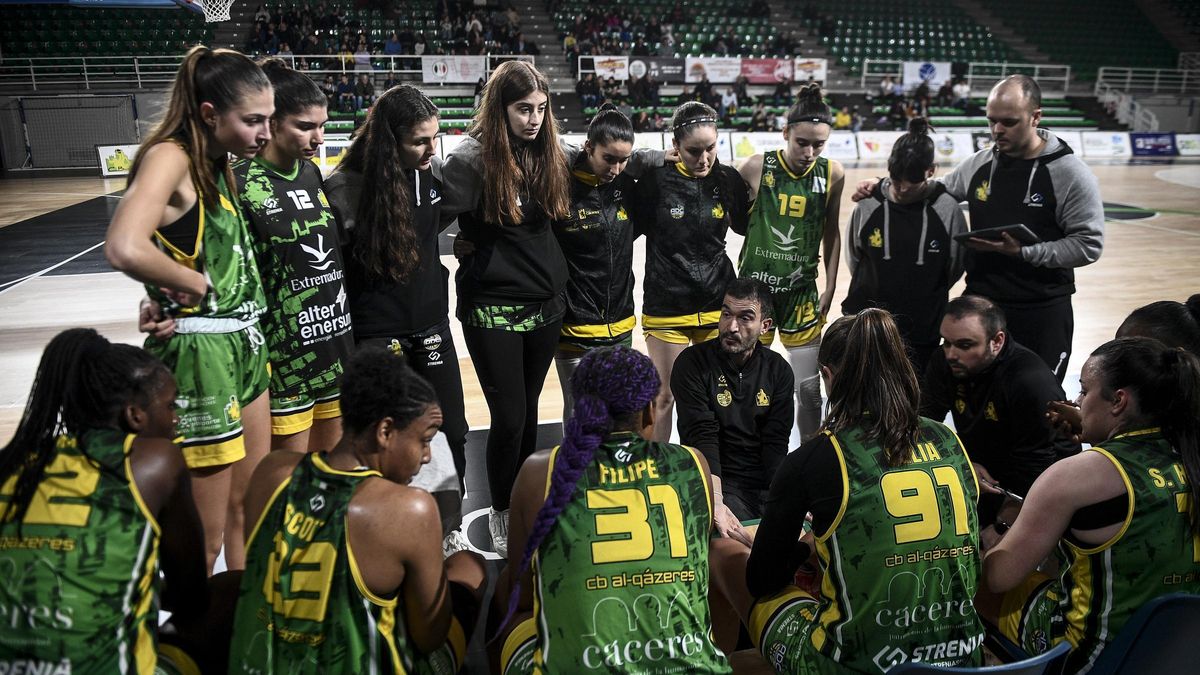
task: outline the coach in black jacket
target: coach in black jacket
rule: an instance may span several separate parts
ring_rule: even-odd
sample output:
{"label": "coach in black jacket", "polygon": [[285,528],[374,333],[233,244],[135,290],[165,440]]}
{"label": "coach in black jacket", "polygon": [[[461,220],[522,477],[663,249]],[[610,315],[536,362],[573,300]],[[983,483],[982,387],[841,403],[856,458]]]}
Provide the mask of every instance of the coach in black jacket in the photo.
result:
{"label": "coach in black jacket", "polygon": [[717,339],[689,347],[676,360],[670,383],[676,402],[680,442],[702,451],[713,475],[714,517],[719,532],[724,536],[741,537],[740,520],[761,518],[762,504],[776,470],[787,453],[793,418],[794,376],[785,358],[759,342],[759,337],[769,331],[772,324],[770,288],[757,279],[742,278],[729,283],[723,300]]}

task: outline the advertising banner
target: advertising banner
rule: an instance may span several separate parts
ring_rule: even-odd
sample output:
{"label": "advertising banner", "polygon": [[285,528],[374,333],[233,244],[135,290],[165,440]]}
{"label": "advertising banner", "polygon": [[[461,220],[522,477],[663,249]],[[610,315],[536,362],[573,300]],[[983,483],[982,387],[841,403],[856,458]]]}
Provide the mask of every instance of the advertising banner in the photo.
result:
{"label": "advertising banner", "polygon": [[745,77],[750,84],[769,84],[773,85],[781,81],[790,80],[794,74],[794,65],[790,59],[768,58],[745,58],[741,60],[741,75]]}
{"label": "advertising banner", "polygon": [[[971,137],[974,151],[990,150],[994,143],[993,138],[989,132],[972,132]],[[1082,145],[1072,146],[1072,150],[1076,152],[1081,152]]]}
{"label": "advertising banner", "polygon": [[782,148],[784,144],[784,140],[779,132],[733,132],[731,136],[734,162],[740,162],[755,154],[763,153]]}
{"label": "advertising banner", "polygon": [[798,58],[794,60],[794,81],[802,83],[807,82],[810,78],[816,81],[823,82],[827,80],[828,74],[828,63],[827,59],[821,58]]}
{"label": "advertising banner", "polygon": [[858,133],[858,155],[860,159],[879,159],[886,160],[890,155],[894,143],[904,133],[896,131],[871,131]]}
{"label": "advertising banner", "polygon": [[1064,143],[1071,148],[1074,153],[1078,154],[1082,153],[1083,143],[1081,131],[1056,131],[1052,132],[1058,137],[1060,141]]}
{"label": "advertising banner", "polygon": [[439,153],[443,159],[456,147],[468,137],[465,135],[452,135],[449,134],[438,137]]}
{"label": "advertising banner", "polygon": [[437,56],[421,56],[423,82],[427,84],[456,83],[475,83],[482,77],[486,77],[486,56],[465,56],[437,55]]}
{"label": "advertising banner", "polygon": [[931,93],[935,92],[945,81],[951,77],[951,62],[911,62],[905,61],[903,65],[903,85],[906,90],[911,90],[915,88],[923,81],[928,83]]}
{"label": "advertising banner", "polygon": [[854,132],[844,131],[833,131],[828,141],[827,141],[823,155],[832,159],[843,160],[852,160],[858,158],[858,154],[856,138]]}
{"label": "advertising banner", "polygon": [[124,176],[128,174],[138,150],[139,144],[129,145],[96,145],[98,155],[102,177]]}
{"label": "advertising banner", "polygon": [[1082,132],[1083,140],[1083,156],[1088,157],[1129,157],[1132,153],[1128,133],[1123,132],[1095,131]]}
{"label": "advertising banner", "polygon": [[1178,153],[1182,156],[1200,156],[1200,134],[1175,134],[1175,140]]}
{"label": "advertising banner", "polygon": [[659,82],[672,83],[681,83],[685,81],[685,61],[681,58],[635,57],[628,57],[628,72],[631,77],[642,78],[649,75]]}
{"label": "advertising banner", "polygon": [[931,134],[935,148],[935,160],[948,171],[955,164],[969,157],[974,153],[971,134],[962,132],[938,133]]}
{"label": "advertising banner", "polygon": [[699,83],[706,75],[711,83],[733,83],[741,73],[741,59],[734,57],[689,57],[685,59],[686,75],[686,83]]}
{"label": "advertising banner", "polygon": [[1177,156],[1177,151],[1174,133],[1130,133],[1133,156]]}
{"label": "advertising banner", "polygon": [[619,81],[623,81],[629,79],[628,57],[624,56],[595,56],[593,61],[596,77],[600,79],[605,79],[612,78]]}
{"label": "advertising banner", "polygon": [[665,149],[664,134],[660,132],[644,132],[635,134],[634,149],[645,148],[657,150],[661,150]]}
{"label": "advertising banner", "polygon": [[726,163],[733,163],[732,144],[730,132],[719,132],[717,146],[716,150],[719,161]]}

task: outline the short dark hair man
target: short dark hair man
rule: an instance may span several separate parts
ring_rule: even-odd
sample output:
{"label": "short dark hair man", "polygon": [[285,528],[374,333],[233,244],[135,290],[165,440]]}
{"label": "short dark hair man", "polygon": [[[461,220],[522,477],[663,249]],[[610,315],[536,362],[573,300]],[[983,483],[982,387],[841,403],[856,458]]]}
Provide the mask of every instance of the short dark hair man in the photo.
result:
{"label": "short dark hair man", "polygon": [[979,508],[981,528],[991,524],[1002,501],[988,482],[1024,496],[1033,482],[1052,462],[1079,451],[1078,444],[1059,438],[1044,417],[1048,402],[1065,399],[1064,391],[1037,355],[1008,337],[1004,312],[988,299],[978,296],[963,296],[949,301],[940,329],[944,348],[934,353],[924,376],[920,414],[941,422],[951,411],[955,428],[979,473],[981,493]]}
{"label": "short dark hair man", "polygon": [[742,278],[730,282],[723,301],[717,339],[689,347],[676,360],[670,383],[675,400],[680,442],[704,453],[713,475],[714,513],[717,530],[724,536],[744,537],[739,520],[761,517],[763,502],[776,470],[787,453],[793,418],[794,377],[786,358],[760,343],[759,338],[772,327],[770,287],[758,279]]}
{"label": "short dark hair man", "polygon": [[[1014,75],[1001,80],[991,90],[985,107],[994,146],[965,160],[943,179],[948,195],[968,202],[972,232],[1020,224],[1032,231],[1041,242],[1025,245],[1006,233],[993,240],[976,237],[967,240],[968,254],[965,259],[967,293],[986,296],[1002,307],[1007,317],[1009,332],[1042,358],[1061,385],[1072,352],[1073,316],[1071,296],[1075,291],[1074,269],[1097,261],[1103,251],[1104,213],[1097,179],[1088,167],[1056,135],[1038,127],[1042,117],[1041,92],[1035,80],[1026,75]],[[863,181],[853,199],[868,197],[875,182]]]}

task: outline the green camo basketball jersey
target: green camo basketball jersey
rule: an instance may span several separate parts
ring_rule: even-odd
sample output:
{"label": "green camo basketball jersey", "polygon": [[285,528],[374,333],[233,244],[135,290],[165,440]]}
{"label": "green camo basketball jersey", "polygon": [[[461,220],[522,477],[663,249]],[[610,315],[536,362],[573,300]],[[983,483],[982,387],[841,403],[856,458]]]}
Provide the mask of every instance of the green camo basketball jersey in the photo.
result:
{"label": "green camo basketball jersey", "polygon": [[757,278],[768,284],[774,293],[811,289],[812,301],[816,299],[816,279],[829,190],[829,159],[818,156],[803,175],[794,174],[784,161],[782,149],[764,154],[758,194],[751,209],[748,227],[739,262],[740,276]]}
{"label": "green camo basketball jersey", "polygon": [[[59,437],[56,456],[50,462],[19,528],[15,522],[0,523],[0,603],[4,624],[0,632],[0,672],[35,672],[154,673],[156,657],[159,526],[148,512],[133,481],[127,454],[134,437],[115,430],[96,430],[84,434],[81,441],[86,457],[73,437]],[[6,508],[15,488],[15,475],[0,486],[0,511]]]}
{"label": "green camo basketball jersey", "polygon": [[322,188],[320,172],[312,162],[298,161],[290,173],[285,173],[258,157],[236,163],[233,170],[241,186],[241,203],[248,211],[259,269],[270,305],[265,321],[272,371],[271,392],[273,397],[324,392],[333,388],[342,370],[342,362],[353,348],[350,313],[343,278],[343,265],[334,216]]}
{"label": "green camo basketball jersey", "polygon": [[[218,206],[212,209],[207,206],[198,189],[199,228],[191,242],[182,247],[169,239],[169,234],[159,230],[155,235],[160,247],[177,262],[204,274],[210,288],[198,306],[182,309],[179,315],[251,320],[262,314],[266,307],[265,297],[254,257],[254,251],[245,221],[226,182],[225,172],[217,171]],[[156,286],[146,285],[149,295],[165,306],[169,304]]]}
{"label": "green camo basketball jersey", "polygon": [[817,551],[824,571],[819,610],[808,637],[816,653],[812,660],[818,672],[880,672],[902,662],[919,661],[948,666],[981,666],[980,649],[985,632],[973,605],[980,572],[979,535],[976,507],[978,487],[970,461],[954,433],[945,426],[922,417],[916,443],[906,464],[893,468],[886,465],[882,449],[858,429],[831,435],[843,472],[845,489],[842,509],[829,531],[817,538]]}
{"label": "green camo basketball jersey", "polygon": [[356,487],[367,478],[381,475],[375,470],[340,471],[329,466],[318,452],[309,454],[300,461],[289,479],[277,488],[247,543],[246,564],[234,620],[229,672],[256,675],[270,674],[415,673],[402,606],[397,598],[378,598],[363,583],[347,539],[346,514]]}
{"label": "green camo basketball jersey", "polygon": [[[538,633],[534,662],[534,673],[626,672],[651,674],[681,672],[730,673],[726,657],[712,642],[708,600],[708,546],[711,518],[711,496],[695,456],[683,446],[649,442],[630,434],[615,434],[604,443],[578,483],[573,498],[561,512],[554,527],[535,553],[535,611]],[[550,464],[551,471],[560,450],[554,449]]]}
{"label": "green camo basketball jersey", "polygon": [[1146,601],[1171,592],[1200,593],[1200,539],[1193,536],[1189,528],[1188,508],[1189,494],[1182,461],[1157,427],[1123,434],[1092,449],[1105,455],[1121,473],[1133,500],[1122,530],[1107,544],[1087,550],[1066,542],[1065,549],[1070,562],[1062,578],[1064,591],[1059,609],[1065,617],[1066,637],[1073,647],[1065,672],[1075,672],[1092,663],[1106,644],[1112,641],[1131,616]]}

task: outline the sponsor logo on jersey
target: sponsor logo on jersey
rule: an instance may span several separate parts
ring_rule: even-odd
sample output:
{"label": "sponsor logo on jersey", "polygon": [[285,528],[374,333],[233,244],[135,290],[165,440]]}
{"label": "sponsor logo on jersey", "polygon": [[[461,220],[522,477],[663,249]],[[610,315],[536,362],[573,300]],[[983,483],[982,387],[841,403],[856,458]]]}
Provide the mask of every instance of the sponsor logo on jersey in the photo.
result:
{"label": "sponsor logo on jersey", "polygon": [[713,217],[719,219],[724,218],[725,212],[722,204],[719,203],[713,207],[711,212]]}
{"label": "sponsor logo on jersey", "polygon": [[45,661],[25,659],[20,659],[0,661],[0,674],[5,675],[29,674],[46,675],[72,675],[72,662],[65,658],[60,661]]}
{"label": "sponsor logo on jersey", "polygon": [[330,266],[334,264],[335,260],[331,256],[333,249],[324,247],[323,234],[317,234],[317,247],[312,247],[302,243],[301,248],[304,252],[310,256],[309,265],[315,270],[324,272],[328,270]]}
{"label": "sponsor logo on jersey", "polygon": [[732,396],[731,392],[727,390],[722,390],[724,391],[718,392],[716,399],[718,404],[723,407],[728,407],[732,402]]}
{"label": "sponsor logo on jersey", "polygon": [[756,395],[756,402],[757,406],[762,407],[768,407],[770,404],[770,398],[764,389],[760,388]]}
{"label": "sponsor logo on jersey", "polygon": [[813,178],[813,183],[812,192],[815,194],[824,194],[827,190],[826,178],[822,176],[817,176]]}
{"label": "sponsor logo on jersey", "polygon": [[263,201],[263,205],[268,211],[268,215],[279,211],[279,204],[277,199],[273,197],[268,197]]}
{"label": "sponsor logo on jersey", "polygon": [[403,355],[403,348],[401,344],[398,339],[393,338],[388,345],[387,348],[393,355],[398,356]]}
{"label": "sponsor logo on jersey", "polygon": [[675,205],[670,210],[670,214],[673,219],[683,219],[685,212],[683,205]]}
{"label": "sponsor logo on jersey", "polygon": [[296,317],[299,327],[302,340],[327,339],[331,336],[341,334],[349,330],[351,325],[350,315],[345,311],[346,295],[343,287],[339,287],[339,292],[334,303],[323,305],[317,305],[303,309]]}
{"label": "sponsor logo on jersey", "polygon": [[769,227],[776,246],[781,251],[791,251],[797,248],[796,244],[801,241],[800,237],[795,236],[795,225],[789,222],[787,234],[782,232],[774,226]]}
{"label": "sponsor logo on jersey", "polygon": [[762,179],[763,183],[769,188],[774,188],[776,181],[775,176],[773,171],[769,171],[764,173]]}
{"label": "sponsor logo on jersey", "polygon": [[1040,193],[1032,193],[1030,196],[1030,205],[1039,207],[1043,206],[1044,196]]}
{"label": "sponsor logo on jersey", "polygon": [[434,333],[424,338],[422,342],[423,347],[428,350],[436,350],[442,343],[442,338],[440,334]]}
{"label": "sponsor logo on jersey", "polygon": [[900,648],[889,645],[880,650],[872,661],[884,672],[895,666],[909,661],[929,663],[933,665],[958,665],[971,656],[982,643],[984,635],[980,635],[959,640],[953,640],[914,647],[910,653]]}
{"label": "sponsor logo on jersey", "polygon": [[324,208],[330,208],[330,206],[326,196],[322,190],[318,189],[317,193],[318,201]]}
{"label": "sponsor logo on jersey", "polygon": [[709,648],[707,636],[699,631],[679,635],[656,637],[645,640],[636,639],[616,640],[599,645],[589,645],[583,650],[582,659],[583,665],[589,670],[600,670],[608,672],[627,669],[650,672],[657,671],[651,664],[662,661],[685,661],[700,654]]}
{"label": "sponsor logo on jersey", "polygon": [[241,412],[240,405],[235,395],[231,395],[228,402],[224,407],[224,413],[226,424],[232,425],[241,421]]}
{"label": "sponsor logo on jersey", "polygon": [[323,496],[319,494],[312,497],[309,501],[310,510],[315,513],[321,511],[325,505],[325,500]]}
{"label": "sponsor logo on jersey", "polygon": [[624,448],[617,450],[614,454],[614,458],[618,461],[622,463],[628,463],[632,459],[633,455],[625,446]]}
{"label": "sponsor logo on jersey", "polygon": [[934,253],[940,253],[940,243],[936,240],[930,240],[927,252]]}
{"label": "sponsor logo on jersey", "polygon": [[883,244],[882,234],[879,228],[874,228],[868,239],[869,245],[875,248],[881,248]]}
{"label": "sponsor logo on jersey", "polygon": [[628,215],[624,207],[622,206],[617,209],[616,215],[616,219],[619,221],[628,221]]}
{"label": "sponsor logo on jersey", "polygon": [[976,188],[975,195],[976,200],[980,202],[987,202],[989,195],[989,182],[985,180]]}

